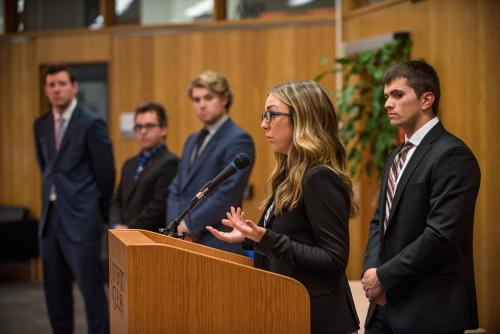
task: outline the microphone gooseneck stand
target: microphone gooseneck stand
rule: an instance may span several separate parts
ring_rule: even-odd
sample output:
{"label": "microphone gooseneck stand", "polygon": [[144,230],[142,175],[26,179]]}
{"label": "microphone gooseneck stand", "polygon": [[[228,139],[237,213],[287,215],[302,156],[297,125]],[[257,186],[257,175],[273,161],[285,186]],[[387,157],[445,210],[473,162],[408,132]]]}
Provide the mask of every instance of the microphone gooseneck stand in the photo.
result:
{"label": "microphone gooseneck stand", "polygon": [[185,235],[184,233],[177,233],[177,229],[181,222],[192,209],[193,209],[203,200],[210,189],[210,183],[201,188],[204,189],[195,195],[197,196],[192,199],[190,203],[179,216],[175,219],[168,223],[167,227],[159,229],[160,233],[162,233],[172,237],[177,238],[184,239]]}
{"label": "microphone gooseneck stand", "polygon": [[175,219],[167,224],[166,228],[160,228],[158,232],[177,238],[185,239],[185,233],[178,233],[177,230],[181,222],[205,197],[209,193],[228,178],[238,171],[246,168],[250,163],[250,158],[244,153],[239,153],[231,163],[214,178],[205,184],[180,215]]}

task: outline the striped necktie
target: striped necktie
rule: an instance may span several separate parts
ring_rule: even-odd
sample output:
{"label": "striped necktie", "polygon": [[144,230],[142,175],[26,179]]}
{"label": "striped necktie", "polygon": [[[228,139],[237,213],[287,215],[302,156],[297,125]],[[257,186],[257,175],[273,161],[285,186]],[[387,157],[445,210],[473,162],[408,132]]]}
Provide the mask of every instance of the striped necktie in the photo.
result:
{"label": "striped necktie", "polygon": [[388,221],[397,184],[398,177],[404,165],[407,155],[409,151],[414,145],[410,142],[406,142],[400,151],[395,158],[393,162],[391,167],[387,184],[386,203],[385,207],[384,228],[384,233],[388,226]]}

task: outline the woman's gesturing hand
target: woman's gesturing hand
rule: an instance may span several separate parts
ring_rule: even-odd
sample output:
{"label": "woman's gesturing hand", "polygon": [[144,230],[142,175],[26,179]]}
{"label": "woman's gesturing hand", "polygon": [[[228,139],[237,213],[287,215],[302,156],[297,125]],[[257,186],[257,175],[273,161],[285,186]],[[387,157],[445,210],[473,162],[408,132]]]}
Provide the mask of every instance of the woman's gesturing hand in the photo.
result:
{"label": "woman's gesturing hand", "polygon": [[230,212],[226,213],[228,219],[223,219],[222,222],[225,225],[232,228],[232,232],[222,232],[217,230],[210,226],[207,226],[206,229],[219,239],[231,243],[238,242],[242,242],[246,238],[250,239],[254,241],[259,242],[265,233],[266,229],[262,227],[257,226],[253,221],[249,219],[245,219],[243,211],[239,207],[237,208],[231,207]]}

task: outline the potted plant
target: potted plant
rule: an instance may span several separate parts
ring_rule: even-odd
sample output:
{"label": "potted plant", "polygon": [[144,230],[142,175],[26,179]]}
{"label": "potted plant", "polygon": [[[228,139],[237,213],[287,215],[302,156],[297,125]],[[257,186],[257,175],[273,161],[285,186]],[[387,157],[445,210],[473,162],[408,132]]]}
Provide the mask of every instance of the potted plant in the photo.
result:
{"label": "potted plant", "polygon": [[[391,126],[384,112],[384,106],[385,102],[383,76],[385,71],[394,64],[409,60],[412,43],[407,33],[403,38],[397,38],[393,41],[387,43],[380,49],[360,52],[355,57],[338,58],[334,61],[341,65],[340,68],[334,67],[317,75],[315,80],[319,81],[324,77],[340,70],[343,74],[344,87],[338,91],[336,100],[339,121],[340,135],[346,147],[348,163],[353,177],[357,177],[364,173],[371,175],[375,169],[378,177],[380,177],[387,156],[399,143],[396,129]],[[330,59],[323,59],[323,64],[328,63]]]}

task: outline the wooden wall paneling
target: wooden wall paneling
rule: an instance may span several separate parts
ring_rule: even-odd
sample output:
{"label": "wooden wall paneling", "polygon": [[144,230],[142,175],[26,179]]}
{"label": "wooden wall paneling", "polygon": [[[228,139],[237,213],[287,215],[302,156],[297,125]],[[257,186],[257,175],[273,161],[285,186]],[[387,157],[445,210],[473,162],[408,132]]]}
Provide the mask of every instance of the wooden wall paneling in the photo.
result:
{"label": "wooden wall paneling", "polygon": [[[276,32],[276,27],[263,30],[253,29],[235,31],[231,33],[231,72],[233,89],[235,93],[234,117],[239,124],[252,135],[255,145],[255,157],[254,166],[250,182],[253,190],[253,197],[244,204],[247,215],[256,221],[261,217],[260,205],[265,197],[265,183],[274,165],[274,160],[272,152],[263,135],[260,125],[260,115],[264,109],[264,104],[269,86],[264,80],[268,71],[264,58],[266,47],[263,42],[265,34],[271,31]],[[280,56],[276,61],[282,60]]]}
{"label": "wooden wall paneling", "polygon": [[[389,32],[405,29],[410,29],[414,43],[413,52],[413,58],[421,57],[425,49],[425,40],[428,34],[426,30],[428,11],[426,2],[420,3],[413,5],[408,2],[396,4],[388,8],[378,10],[362,15],[345,15],[344,18],[343,36],[344,42],[350,42]],[[359,213],[357,218],[351,221],[350,228],[350,260],[348,268],[348,277],[351,279],[359,279],[361,276],[361,269],[364,257],[364,252],[367,240],[369,224],[373,215],[377,202],[380,183],[376,177],[363,176],[355,182],[355,187],[359,209]]]}
{"label": "wooden wall paneling", "polygon": [[[277,27],[265,30],[259,29],[246,33],[248,42],[243,53],[242,61],[246,69],[245,79],[241,81],[247,85],[244,91],[253,92],[252,95],[245,94],[253,100],[245,101],[243,108],[251,108],[249,124],[253,125],[252,134],[256,143],[257,158],[253,181],[255,193],[254,204],[257,212],[256,217],[260,216],[260,212],[257,208],[265,197],[265,184],[275,165],[274,155],[263,135],[260,126],[260,115],[263,111],[266,97],[269,89],[278,84],[286,81],[306,79],[310,79],[320,72],[320,58],[324,55],[333,54],[333,22],[324,25]],[[307,53],[309,53],[309,59],[304,61]],[[315,41],[323,41],[316,45]],[[251,80],[246,80],[247,76]]]}
{"label": "wooden wall paneling", "polygon": [[[477,275],[480,297],[480,319],[491,332],[500,330],[500,320],[498,316],[500,312],[500,286],[497,281],[500,276],[500,244],[498,240],[500,233],[500,226],[497,222],[497,218],[500,214],[500,178],[496,175],[500,169],[500,151],[496,143],[500,142],[500,135],[498,128],[500,121],[500,115],[498,111],[500,104],[500,96],[497,92],[500,85],[500,66],[497,59],[500,54],[500,5],[499,1],[482,1],[477,4],[477,16],[479,20],[477,28],[479,46],[478,50],[472,50],[478,59],[477,66],[471,70],[478,76],[471,84],[475,89],[475,93],[472,97],[475,102],[471,109],[465,111],[472,116],[476,115],[478,132],[476,134],[479,141],[478,146],[475,151],[480,163],[482,174],[481,191],[476,213],[475,248],[476,269],[480,270]],[[483,301],[485,296],[487,301]]]}
{"label": "wooden wall paneling", "polygon": [[[334,62],[321,66],[321,58],[328,57],[333,60],[335,53],[335,33],[333,19],[330,24],[326,24],[321,26],[314,26],[307,30],[301,29],[297,29],[295,38],[296,40],[294,48],[295,66],[298,79],[313,79],[321,70],[331,68]],[[321,81],[321,85],[330,92],[333,93],[334,81],[333,75],[325,78]]]}
{"label": "wooden wall paneling", "polygon": [[234,41],[232,49],[235,53],[232,61],[235,73],[233,83],[233,88],[236,94],[234,111],[238,111],[238,123],[242,125],[252,136],[255,144],[255,157],[254,166],[250,182],[253,192],[253,197],[245,203],[245,210],[248,216],[257,221],[261,215],[260,205],[265,197],[265,183],[271,172],[274,165],[274,157],[260,127],[261,122],[260,115],[264,109],[264,105],[267,93],[269,87],[264,84],[265,73],[267,70],[263,61],[264,55],[264,48],[261,43],[263,39],[264,31],[253,29],[232,32],[232,38]]}
{"label": "wooden wall paneling", "polygon": [[[491,145],[500,139],[496,128],[500,125],[498,113],[494,111],[500,103],[496,88],[499,84],[499,66],[496,60],[499,54],[500,28],[497,18],[500,13],[500,3],[492,0],[469,1],[429,0],[413,4],[409,2],[397,3],[390,7],[361,15],[346,16],[344,31],[344,37],[347,42],[409,27],[414,43],[413,58],[424,58],[436,68],[440,75],[442,91],[439,116],[447,128],[467,143],[478,159],[482,173],[482,181],[476,211],[474,244],[475,248],[476,286],[477,287],[480,319],[480,326],[491,332],[500,331],[500,320],[497,315],[500,309],[500,291],[496,279],[500,273],[500,261],[497,255],[500,251],[500,247],[496,240],[500,234],[500,229],[493,220],[500,214],[498,206],[500,183],[494,174],[499,168],[498,149]],[[373,191],[369,181],[361,186],[362,211],[366,210]],[[367,232],[368,219],[363,212],[362,217]]]}
{"label": "wooden wall paneling", "polygon": [[71,34],[57,35],[50,34],[42,35],[37,39],[37,46],[38,60],[41,64],[58,63],[72,63],[77,62],[81,63],[102,62],[108,61],[110,57],[110,46],[109,35],[100,31],[84,31]]}
{"label": "wooden wall paneling", "polygon": [[[241,126],[251,133],[251,129],[244,120],[248,117],[242,105],[242,97],[246,92],[240,88],[242,79],[239,74],[241,61],[238,57],[241,53],[238,49],[238,42],[233,33],[226,31],[217,31],[213,32],[193,32],[189,34],[171,35],[163,35],[155,38],[155,67],[159,75],[155,77],[155,95],[157,99],[166,101],[170,112],[170,119],[169,142],[173,151],[180,155],[185,141],[190,133],[199,130],[202,126],[195,113],[187,94],[187,89],[193,78],[206,69],[216,70],[227,77],[231,85],[234,96],[233,104],[230,111],[230,116]],[[245,204],[245,210],[249,211],[249,205]]]}
{"label": "wooden wall paneling", "polygon": [[[198,44],[200,35],[186,34],[175,34],[171,35],[154,36],[154,49],[153,60],[155,71],[154,82],[153,87],[155,99],[164,104],[168,111],[169,117],[169,130],[167,138],[167,142],[171,150],[179,156],[182,154],[183,145],[189,134],[200,129],[201,124],[196,116],[189,99],[187,95],[187,90],[191,81],[200,71],[202,54]],[[196,71],[192,69],[195,67]]]}
{"label": "wooden wall paneling", "polygon": [[[262,82],[268,89],[282,82],[293,80],[293,68],[290,67],[290,59],[292,50],[289,47],[287,40],[293,38],[292,29],[290,28],[283,28],[262,32],[260,35],[262,52],[261,55],[261,60],[264,65],[264,70],[262,74]],[[284,35],[283,29],[289,34]]]}
{"label": "wooden wall paneling", "polygon": [[34,120],[38,115],[38,103],[39,99],[38,82],[38,73],[30,70],[36,66],[36,50],[33,41],[16,45],[16,52],[19,56],[14,59],[13,68],[15,74],[13,78],[13,87],[17,87],[21,88],[13,91],[13,104],[11,110],[13,114],[13,122],[11,122],[13,154],[12,159],[14,171],[13,178],[14,186],[13,198],[16,203],[30,203],[29,207],[31,214],[38,214],[40,205],[40,191],[34,191],[33,185],[37,184],[40,177],[39,170],[35,156],[33,125]]}
{"label": "wooden wall paneling", "polygon": [[312,78],[321,71],[320,61],[321,55],[334,55],[333,42],[333,21],[316,26],[281,27],[277,26],[234,29],[223,29],[212,31],[196,31],[184,33],[159,35],[154,37],[155,98],[166,103],[170,116],[169,145],[174,152],[181,154],[183,144],[189,133],[199,130],[200,124],[186,95],[186,90],[192,79],[202,71],[208,69],[216,70],[227,77],[232,87],[234,99],[230,114],[235,121],[253,136],[256,146],[256,160],[251,179],[254,190],[254,198],[244,204],[247,215],[258,219],[260,215],[259,206],[264,197],[264,183],[274,167],[274,156],[260,130],[260,119],[268,89],[283,81]]}
{"label": "wooden wall paneling", "polygon": [[120,113],[125,112],[133,112],[138,104],[154,99],[153,92],[153,86],[154,74],[152,60],[152,40],[151,36],[119,35],[112,37],[112,51],[110,81],[111,121],[111,138],[113,142],[113,148],[115,156],[115,165],[117,172],[117,185],[119,178],[119,172],[125,160],[138,153],[139,148],[134,138],[130,139],[122,139],[119,132],[119,121]]}
{"label": "wooden wall paneling", "polygon": [[[178,155],[188,134],[199,129],[200,124],[186,95],[190,81],[204,69],[214,69],[226,75],[232,85],[235,97],[230,116],[252,135],[256,144],[257,157],[251,181],[254,185],[254,198],[245,204],[245,209],[255,220],[261,215],[258,206],[264,197],[264,184],[274,166],[274,156],[260,130],[259,115],[262,111],[268,88],[285,81],[311,78],[331,65],[320,66],[321,56],[334,56],[334,23],[326,20],[321,22],[312,21],[298,24],[222,25],[218,28],[161,32],[145,29],[139,33],[122,29],[68,33],[40,33],[29,43],[25,44],[4,38],[0,42],[0,120],[3,125],[0,147],[1,164],[0,169],[0,200],[4,203],[19,199],[38,214],[39,188],[32,194],[32,188],[22,186],[28,180],[39,186],[39,175],[33,151],[32,122],[39,111],[38,67],[43,64],[62,62],[72,63],[110,61],[110,129],[118,171],[126,159],[138,152],[136,141],[122,139],[119,134],[119,113],[125,111],[133,111],[138,104],[147,100],[158,100],[168,108],[170,127],[167,144]],[[498,215],[499,181],[494,175],[500,166],[494,143],[498,142],[498,113],[494,112],[500,101],[495,89],[499,86],[497,58],[499,51],[499,2],[492,0],[469,1],[465,0],[428,0],[415,3],[394,1],[391,6],[378,6],[371,12],[354,12],[344,16],[344,40],[352,41],[396,30],[410,29],[414,43],[413,58],[425,58],[437,68],[441,75],[443,91],[441,118],[447,127],[469,144],[479,160],[482,170],[482,183],[477,210],[475,230],[475,258],[480,309],[481,325],[490,331],[500,328],[496,315],[500,307],[499,287],[494,283],[499,274],[498,254],[500,250],[495,240],[500,231],[492,219]],[[358,184],[361,213],[359,218],[351,222],[351,256],[348,272],[350,278],[355,279],[359,277],[369,220],[373,212],[374,198],[378,190],[378,182],[364,178]],[[333,76],[321,82],[328,91],[334,91]],[[23,156],[13,157],[17,140],[22,147]],[[15,132],[8,130],[18,128],[18,123],[22,123],[23,130]],[[34,176],[28,175],[28,165]]]}
{"label": "wooden wall paneling", "polygon": [[13,76],[11,64],[13,57],[13,47],[12,43],[3,40],[0,44],[0,73],[3,73],[0,77],[0,124],[2,124],[2,131],[0,131],[0,157],[1,155],[0,172],[0,199],[1,203],[12,203],[11,195],[13,186],[11,177],[12,169],[11,157],[12,155],[11,132],[9,128],[11,124],[12,114],[12,99],[10,93],[12,88],[11,77]]}
{"label": "wooden wall paneling", "polygon": [[[434,18],[430,21],[433,47],[429,52],[428,58],[437,66],[442,78],[442,86],[445,87],[441,111],[444,124],[468,144],[478,159],[482,174],[481,187],[476,210],[474,245],[475,250],[476,285],[479,298],[480,324],[490,332],[500,331],[500,321],[498,314],[500,307],[500,291],[496,279],[500,273],[500,259],[495,255],[500,253],[500,247],[497,241],[500,231],[495,221],[500,212],[498,207],[500,183],[494,173],[499,167],[498,149],[490,144],[500,140],[497,129],[500,119],[495,111],[500,102],[500,98],[493,91],[500,83],[496,73],[500,73],[500,67],[496,61],[500,50],[500,36],[498,32],[500,26],[497,19],[500,12],[500,3],[493,1],[484,1],[471,2],[463,1],[431,1],[429,6]],[[459,38],[440,38],[436,36],[459,36]]]}
{"label": "wooden wall paneling", "polygon": [[199,57],[201,62],[202,70],[209,69],[215,70],[226,76],[232,86],[234,86],[234,83],[240,81],[240,79],[237,72],[242,63],[238,63],[237,55],[240,55],[238,51],[238,37],[241,37],[241,31],[223,30],[214,30],[216,31],[204,32],[198,32],[197,35],[200,34],[200,41],[203,52]]}
{"label": "wooden wall paneling", "polygon": [[153,79],[153,91],[154,99],[160,103],[166,108],[168,116],[169,127],[167,135],[167,144],[170,150],[180,157],[184,138],[180,138],[181,132],[178,127],[185,123],[180,121],[180,117],[187,112],[179,107],[181,100],[187,99],[186,94],[182,95],[181,89],[184,79],[182,73],[186,71],[188,63],[183,61],[187,57],[183,57],[177,50],[182,49],[180,44],[181,40],[172,35],[153,36],[154,53],[153,54],[153,65],[156,74]]}
{"label": "wooden wall paneling", "polygon": [[[344,20],[343,35],[344,42],[350,42],[380,34],[403,29],[410,29],[414,43],[413,55],[418,54],[418,49],[420,45],[418,37],[418,30],[413,29],[413,25],[426,20],[427,7],[425,3],[411,6],[411,15],[415,15],[418,19],[408,19],[408,4],[399,4],[383,10],[374,11],[364,15],[348,14],[343,17]],[[361,270],[364,258],[364,251],[368,237],[368,227],[374,212],[379,189],[380,182],[373,177],[363,177],[355,182],[356,197],[359,207],[358,217],[350,222],[350,249],[348,270],[347,271],[349,279],[359,279],[361,276]]]}
{"label": "wooden wall paneling", "polygon": [[110,27],[116,24],[116,15],[115,10],[116,6],[115,4],[115,0],[100,0],[100,13],[102,16],[104,21],[103,24],[106,27]]}
{"label": "wooden wall paneling", "polygon": [[[410,29],[413,42],[413,50],[412,54],[413,58],[423,57],[430,44],[426,41],[429,37],[428,23],[430,14],[428,8],[428,1],[423,1],[413,4],[409,1],[401,3],[398,3],[393,6],[387,8],[374,11],[364,15],[348,15],[344,17],[344,23],[343,38],[344,42],[349,42],[395,31],[406,29]],[[442,38],[442,34],[437,36]]]}
{"label": "wooden wall paneling", "polygon": [[[413,45],[412,58],[424,58],[429,45],[427,41],[430,34],[428,27],[429,13],[427,1],[414,4],[407,2],[402,3],[396,3],[392,6],[387,8],[378,8],[377,10],[360,15],[345,15],[344,19],[343,36],[345,42],[350,42],[389,32],[407,29],[411,30]],[[375,177],[362,176],[356,183],[357,198],[359,206],[359,216],[351,222],[350,227],[351,247],[350,260],[348,268],[348,278],[358,280],[361,276],[361,271],[368,234],[368,228],[377,203],[380,181]]]}
{"label": "wooden wall paneling", "polygon": [[0,200],[2,204],[27,206],[33,216],[37,216],[40,207],[39,194],[39,171],[35,155],[33,129],[33,122],[38,113],[37,105],[38,99],[38,76],[36,71],[31,70],[36,67],[36,52],[35,43],[27,38],[14,41],[0,43],[0,70],[2,74],[0,92],[0,116],[2,127],[0,182],[2,184]]}
{"label": "wooden wall paneling", "polygon": [[[481,187],[476,210],[474,245],[475,256],[476,282],[481,326],[492,332],[500,331],[500,321],[497,316],[500,306],[500,290],[495,278],[500,274],[500,260],[494,254],[499,254],[500,248],[496,240],[500,232],[493,219],[500,213],[498,209],[498,194],[500,184],[494,175],[492,167],[499,164],[497,155],[488,151],[488,144],[499,139],[496,130],[490,125],[499,123],[497,113],[492,112],[500,102],[497,95],[487,92],[493,87],[498,87],[498,78],[491,73],[499,73],[500,68],[495,60],[498,56],[499,48],[498,22],[493,19],[500,14],[499,2],[487,1],[470,2],[466,1],[433,1],[429,3],[430,23],[429,30],[430,46],[426,58],[439,70],[443,90],[440,117],[445,126],[467,143],[478,159],[482,173]],[[442,36],[459,36],[459,38],[442,38]]]}

